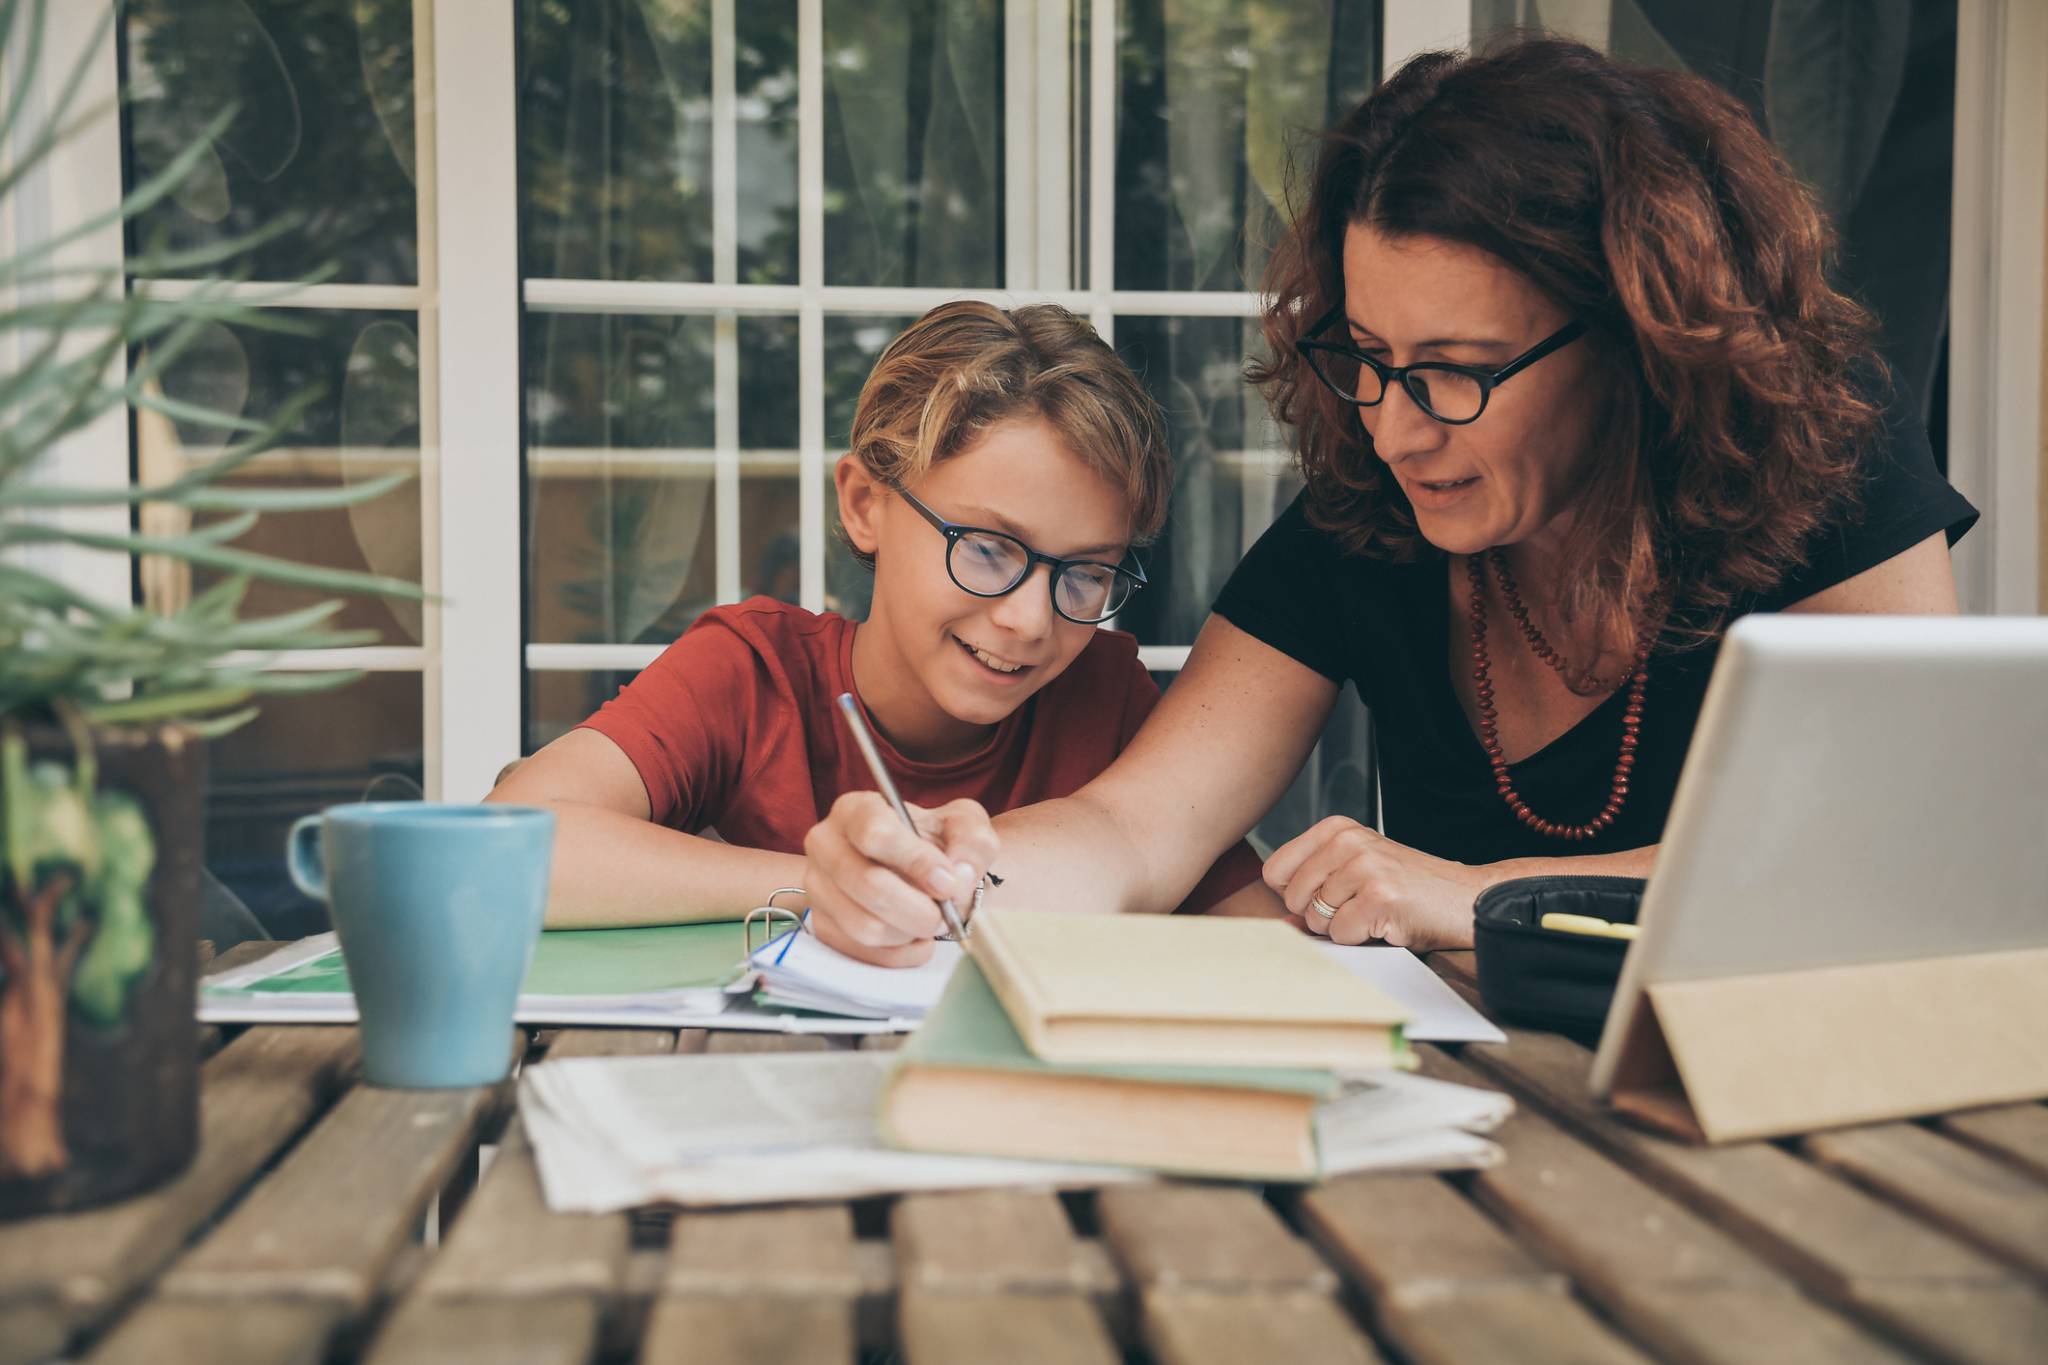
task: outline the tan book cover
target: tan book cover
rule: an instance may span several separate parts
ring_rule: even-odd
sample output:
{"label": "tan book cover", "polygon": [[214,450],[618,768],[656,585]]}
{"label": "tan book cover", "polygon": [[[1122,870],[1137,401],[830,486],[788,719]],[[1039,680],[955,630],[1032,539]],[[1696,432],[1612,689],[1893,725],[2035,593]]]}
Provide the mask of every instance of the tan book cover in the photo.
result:
{"label": "tan book cover", "polygon": [[1284,922],[1227,918],[1085,914],[988,908],[976,916],[970,950],[1029,1050],[1047,1061],[1367,1069],[1411,1065],[1402,1032],[1402,1006],[1315,949],[1315,942]]}

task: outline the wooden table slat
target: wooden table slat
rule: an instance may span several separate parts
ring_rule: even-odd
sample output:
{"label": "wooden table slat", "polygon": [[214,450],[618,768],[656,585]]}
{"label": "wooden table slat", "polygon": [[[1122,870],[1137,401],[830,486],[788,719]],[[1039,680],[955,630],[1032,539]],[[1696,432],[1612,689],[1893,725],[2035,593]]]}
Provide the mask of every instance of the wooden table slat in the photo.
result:
{"label": "wooden table slat", "polygon": [[1330,1294],[1338,1279],[1251,1189],[1170,1184],[1110,1186],[1097,1194],[1097,1213],[1104,1237],[1132,1288],[1225,1288],[1241,1292],[1260,1290]]}
{"label": "wooden table slat", "polygon": [[1591,1052],[1559,1035],[1510,1028],[1508,1045],[1467,1045],[1460,1058],[1491,1081],[1504,1084],[1570,1131],[1683,1204],[1711,1218],[1823,1299],[1941,1359],[1990,1363],[2031,1361],[2033,1341],[2048,1339],[2048,1301],[2012,1270],[1892,1206],[1771,1143],[1747,1143],[1710,1147],[1674,1142],[1622,1121],[1591,1098],[1587,1084]]}
{"label": "wooden table slat", "polygon": [[[1523,1238],[1568,1272],[1578,1289],[1657,1354],[1683,1360],[1745,1362],[1769,1357],[1819,1361],[1900,1360],[1876,1339],[1799,1293],[1792,1282],[1721,1230],[1538,1115],[1523,1109],[1493,1136],[1508,1152],[1505,1164],[1472,1177],[1474,1195]],[[1482,1079],[1432,1052],[1427,1072],[1472,1084]]]}
{"label": "wooden table slat", "polygon": [[1293,1293],[1226,1293],[1157,1289],[1144,1295],[1144,1327],[1146,1341],[1160,1365],[1235,1365],[1248,1361],[1306,1361],[1326,1365],[1381,1365],[1385,1358],[1333,1299],[1325,1295]]}
{"label": "wooden table slat", "polygon": [[1303,1229],[1371,1304],[1379,1331],[1411,1360],[1426,1365],[1469,1360],[1513,1359],[1540,1362],[1636,1362],[1643,1358],[1570,1296],[1569,1280],[1524,1249],[1444,1180],[1429,1175],[1363,1175],[1338,1178],[1306,1193],[1296,1206]]}
{"label": "wooden table slat", "polygon": [[594,1357],[603,1308],[595,1299],[558,1297],[450,1301],[417,1295],[397,1309],[364,1356],[364,1365],[583,1365]]}
{"label": "wooden table slat", "polygon": [[1568,1279],[1529,1253],[1441,1178],[1429,1175],[1372,1174],[1338,1177],[1306,1192],[1298,1201],[1299,1219],[1311,1239],[1373,1300],[1425,1301],[1505,1288],[1561,1296],[1569,1295]]}
{"label": "wooden table slat", "polygon": [[757,1300],[700,1297],[661,1299],[651,1313],[638,1359],[642,1365],[846,1365],[854,1359],[854,1328],[851,1302],[836,1299],[768,1298]]}
{"label": "wooden table slat", "polygon": [[441,1299],[495,1299],[552,1296],[602,1299],[616,1294],[631,1243],[628,1215],[556,1214],[547,1208],[531,1142],[516,1117],[505,1131],[491,1166],[429,1265],[417,1293]]}
{"label": "wooden table slat", "polygon": [[1936,1127],[1951,1137],[2031,1174],[2036,1180],[2048,1182],[2048,1105],[2035,1104],[2012,1105],[1950,1114],[1936,1121]]}
{"label": "wooden table slat", "polygon": [[827,1052],[852,1046],[852,1038],[809,1034],[789,1034],[774,1032],[731,1031],[709,1031],[703,1051],[716,1055],[803,1052]]}
{"label": "wooden table slat", "polygon": [[549,1045],[545,1054],[546,1060],[582,1057],[664,1055],[676,1051],[677,1033],[671,1029],[604,1028],[568,1028],[560,1031]]}
{"label": "wooden table slat", "polygon": [[1804,1152],[1965,1240],[2040,1279],[2048,1281],[2048,1186],[2004,1163],[1915,1123],[1892,1123],[1814,1134],[1801,1142]]}
{"label": "wooden table slat", "polygon": [[205,1362],[209,1365],[321,1365],[326,1360],[329,1338],[344,1314],[337,1304],[320,1302],[262,1302],[241,1304],[226,1312],[216,1304],[156,1298],[129,1315],[84,1358],[84,1365],[163,1365],[167,1362]]}
{"label": "wooden table slat", "polygon": [[956,1365],[959,1361],[980,1365],[1120,1365],[1124,1358],[1091,1303],[1081,1294],[1006,1295],[996,1296],[913,1291],[900,1296],[897,1335],[908,1365]]}
{"label": "wooden table slat", "polygon": [[1513,1361],[1518,1365],[1643,1365],[1649,1359],[1573,1299],[1509,1288],[1445,1299],[1386,1303],[1375,1315],[1377,1329],[1413,1365],[1467,1365],[1471,1362]]}
{"label": "wooden table slat", "polygon": [[777,1208],[685,1212],[676,1217],[662,1292],[665,1297],[853,1299],[859,1290],[850,1206],[840,1204]]}
{"label": "wooden table slat", "polygon": [[171,1260],[196,1229],[234,1198],[342,1087],[357,1060],[354,1029],[283,1027],[250,1029],[205,1064],[202,1073],[199,1150],[188,1170],[153,1191],[101,1208],[0,1226],[0,1361],[37,1360],[57,1352],[72,1333],[95,1324]]}
{"label": "wooden table slat", "polygon": [[1049,1191],[996,1189],[902,1196],[891,1208],[891,1235],[897,1256],[898,1282],[903,1289],[951,1295],[1089,1292],[1092,1262],[1084,1256],[1059,1197]]}
{"label": "wooden table slat", "polygon": [[496,1088],[414,1091],[364,1087],[351,1092],[221,1224],[162,1278],[158,1292],[189,1299],[306,1298],[335,1301],[353,1315],[367,1304],[387,1263],[419,1226],[426,1206],[464,1158],[473,1158],[478,1127],[499,1100]]}

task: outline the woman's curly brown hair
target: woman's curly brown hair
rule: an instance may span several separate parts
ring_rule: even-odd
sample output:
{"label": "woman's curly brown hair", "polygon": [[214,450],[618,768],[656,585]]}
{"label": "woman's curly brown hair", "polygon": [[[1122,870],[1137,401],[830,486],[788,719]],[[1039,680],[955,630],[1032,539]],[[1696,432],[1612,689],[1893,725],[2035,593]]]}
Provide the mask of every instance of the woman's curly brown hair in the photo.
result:
{"label": "woman's curly brown hair", "polygon": [[1548,37],[1516,37],[1480,55],[1424,54],[1410,61],[1324,136],[1304,208],[1274,254],[1263,321],[1270,356],[1248,368],[1280,419],[1295,429],[1310,521],[1354,553],[1407,560],[1429,553],[1406,496],[1373,451],[1355,411],[1320,384],[1293,347],[1305,329],[1341,300],[1343,236],[1354,222],[1390,235],[1446,238],[1496,255],[1591,327],[1615,383],[1560,580],[1560,610],[1611,627],[1643,622],[1657,601],[1672,601],[1702,635],[1716,632],[1740,597],[1775,587],[1825,520],[1853,502],[1856,454],[1880,424],[1871,316],[1826,281],[1835,241],[1826,220],[1737,100],[1703,79],[1680,72],[1628,68],[1582,44]]}

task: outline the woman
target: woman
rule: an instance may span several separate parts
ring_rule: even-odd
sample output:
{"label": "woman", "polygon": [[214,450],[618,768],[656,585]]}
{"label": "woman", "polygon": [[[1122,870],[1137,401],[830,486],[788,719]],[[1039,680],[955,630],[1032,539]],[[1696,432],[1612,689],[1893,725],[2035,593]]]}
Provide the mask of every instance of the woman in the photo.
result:
{"label": "woman", "polygon": [[995,862],[1005,881],[990,903],[1164,911],[1278,799],[1313,745],[1346,681],[1376,717],[1386,834],[1332,816],[1274,853],[1264,875],[1307,929],[1347,944],[1376,939],[1420,949],[1470,945],[1474,897],[1497,880],[1541,873],[1648,874],[1723,631],[1748,611],[1916,613],[1957,609],[1947,547],[1977,515],[1937,474],[1920,424],[1886,382],[1867,313],[1825,282],[1830,230],[1737,101],[1682,73],[1628,69],[1577,43],[1535,38],[1473,58],[1434,53],[1414,60],[1327,134],[1304,211],[1275,259],[1264,323],[1271,354],[1251,372],[1295,437],[1306,489],[1240,564],[1164,702],[1115,765],[1071,797],[1012,812],[996,822],[963,805],[927,817],[941,849],[912,839],[871,796],[844,799],[807,840],[806,880],[820,937],[873,961],[921,961],[939,922],[931,903]]}

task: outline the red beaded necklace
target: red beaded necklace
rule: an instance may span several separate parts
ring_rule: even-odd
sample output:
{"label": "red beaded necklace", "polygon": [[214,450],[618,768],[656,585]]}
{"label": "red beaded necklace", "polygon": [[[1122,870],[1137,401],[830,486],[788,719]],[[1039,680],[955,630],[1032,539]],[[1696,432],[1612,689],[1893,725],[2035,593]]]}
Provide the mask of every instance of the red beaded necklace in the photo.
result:
{"label": "red beaded necklace", "polygon": [[1581,689],[1613,691],[1620,683],[1605,684],[1588,672],[1577,677],[1530,620],[1501,549],[1497,547],[1483,555],[1468,556],[1467,563],[1471,587],[1470,626],[1480,738],[1502,798],[1523,824],[1545,836],[1580,842],[1613,825],[1627,797],[1639,739],[1652,629],[1644,629],[1629,679],[1630,690],[1624,717],[1621,745],[1608,799],[1599,814],[1583,824],[1562,824],[1537,816],[1514,788],[1499,741],[1486,638],[1485,563],[1491,563],[1511,612],[1535,655],[1556,670],[1576,693]]}

